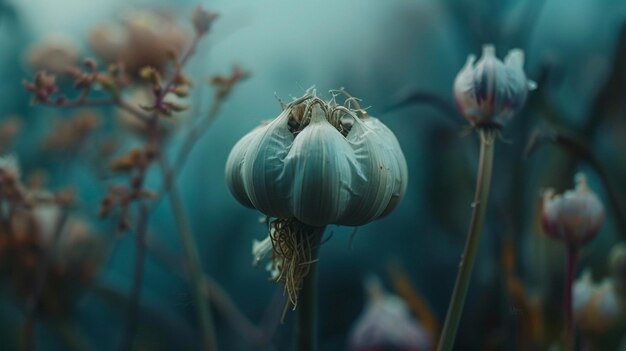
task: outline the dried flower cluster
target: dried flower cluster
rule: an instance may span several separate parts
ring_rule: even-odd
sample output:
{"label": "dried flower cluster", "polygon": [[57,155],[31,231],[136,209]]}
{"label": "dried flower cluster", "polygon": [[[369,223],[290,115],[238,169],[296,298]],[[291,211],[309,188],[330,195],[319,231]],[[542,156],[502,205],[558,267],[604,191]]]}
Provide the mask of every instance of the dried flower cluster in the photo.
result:
{"label": "dried flower cluster", "polygon": [[[73,201],[73,192],[66,190],[55,194],[41,189],[31,189],[22,184],[18,162],[13,156],[0,157],[0,197],[3,207],[10,209],[1,217],[0,236],[0,280],[11,280],[17,298],[27,305],[32,304],[35,310],[48,315],[59,315],[68,312],[75,303],[75,299],[82,289],[94,276],[105,253],[103,241],[91,231],[88,224],[79,218],[68,216],[67,212]],[[41,284],[44,279],[48,284]]]}

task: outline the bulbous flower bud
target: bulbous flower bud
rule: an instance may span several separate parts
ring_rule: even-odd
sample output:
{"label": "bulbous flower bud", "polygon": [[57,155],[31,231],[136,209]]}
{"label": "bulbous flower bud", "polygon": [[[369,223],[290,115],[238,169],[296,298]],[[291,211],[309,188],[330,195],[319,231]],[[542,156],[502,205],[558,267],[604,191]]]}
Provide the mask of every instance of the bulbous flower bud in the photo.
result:
{"label": "bulbous flower bud", "polygon": [[516,113],[522,108],[526,100],[528,91],[536,88],[536,84],[527,78],[523,70],[524,54],[522,50],[518,49],[510,50],[503,62],[495,56],[495,49],[493,45],[484,45],[482,56],[476,63],[476,56],[470,54],[465,65],[457,75],[454,82],[454,98],[460,112],[472,125],[481,126],[502,127],[511,120]]}
{"label": "bulbous flower bud", "polygon": [[591,280],[591,271],[585,271],[580,279],[576,281],[573,287],[573,311],[577,326],[583,333],[590,334],[600,334],[610,331],[616,324],[623,312],[623,306],[617,297],[612,279],[606,279],[597,285]]}
{"label": "bulbous flower bud", "polygon": [[406,305],[402,299],[394,295],[384,292],[377,278],[371,278],[367,283],[366,287],[368,295],[368,300],[365,308],[354,324],[350,333],[349,346],[350,351],[396,350],[401,351],[423,351],[431,349],[431,342],[427,333],[421,324],[412,317]]}
{"label": "bulbous flower bud", "polygon": [[561,195],[555,195],[553,190],[547,190],[544,194],[542,216],[542,222],[545,232],[550,236],[556,239],[561,240],[573,247],[578,247],[585,244],[596,236],[600,229],[604,221],[604,206],[597,196],[587,185],[586,177],[582,174],[577,174],[576,179],[576,189],[567,191]]}
{"label": "bulbous flower bud", "polygon": [[[283,218],[295,218],[305,224],[317,227],[329,224],[352,225],[362,225],[387,214],[395,208],[405,193],[408,175],[406,162],[397,140],[392,132],[376,118],[368,117],[361,119],[345,107],[322,101],[311,93],[289,104],[278,117],[269,123],[254,130],[242,138],[233,148],[228,158],[225,171],[227,184],[235,198],[244,205],[255,208],[270,217]],[[355,122],[344,123],[346,116]]]}

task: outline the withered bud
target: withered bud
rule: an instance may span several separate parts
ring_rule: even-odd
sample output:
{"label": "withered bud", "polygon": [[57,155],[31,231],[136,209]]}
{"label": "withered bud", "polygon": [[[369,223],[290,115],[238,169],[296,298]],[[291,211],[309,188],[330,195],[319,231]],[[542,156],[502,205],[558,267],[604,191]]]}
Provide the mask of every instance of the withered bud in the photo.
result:
{"label": "withered bud", "polygon": [[218,97],[223,98],[227,96],[233,88],[235,84],[245,79],[249,76],[249,73],[245,72],[239,66],[234,66],[231,72],[230,76],[224,76],[216,75],[212,77],[208,82],[216,88],[216,93]]}
{"label": "withered bud", "polygon": [[202,36],[206,34],[209,30],[214,20],[218,17],[217,13],[204,10],[201,6],[197,6],[194,10],[191,17],[192,23],[197,35]]}
{"label": "withered bud", "polygon": [[139,73],[141,78],[146,80],[150,80],[154,87],[160,87],[161,85],[161,77],[158,71],[154,68],[150,66],[146,66],[141,69]]}
{"label": "withered bud", "polygon": [[50,96],[58,90],[58,88],[56,85],[56,78],[53,74],[49,74],[45,71],[41,70],[36,73],[32,83],[27,81],[21,82],[25,89],[34,94],[33,103],[40,102],[47,102]]}
{"label": "withered bud", "polygon": [[83,73],[75,79],[74,83],[74,87],[77,89],[89,88],[93,82],[94,80],[94,76],[90,74]]}
{"label": "withered bud", "polygon": [[110,162],[109,166],[112,170],[117,171],[129,171],[135,168],[139,163],[142,158],[141,151],[140,149],[132,149],[132,150],[118,158]]}
{"label": "withered bud", "polygon": [[55,202],[60,205],[66,207],[68,207],[72,205],[74,201],[75,193],[75,189],[73,188],[68,188],[60,191],[55,194]]}
{"label": "withered bud", "polygon": [[102,199],[98,213],[99,218],[105,218],[109,213],[112,208],[114,203],[114,199],[112,194],[108,194]]}
{"label": "withered bud", "polygon": [[92,58],[88,58],[83,61],[84,66],[94,72],[97,70],[97,65],[94,59]]}
{"label": "withered bud", "polygon": [[177,86],[193,86],[193,82],[187,78],[184,74],[180,73],[174,79],[174,84]]}
{"label": "withered bud", "polygon": [[177,96],[180,97],[184,97],[188,96],[189,92],[189,90],[187,86],[185,85],[179,85],[181,86],[177,86],[173,89],[173,93]]}
{"label": "withered bud", "polygon": [[166,109],[176,112],[180,112],[184,111],[188,109],[188,106],[182,105],[176,103],[170,102],[164,102],[164,104],[166,107]]}
{"label": "withered bud", "polygon": [[116,88],[116,84],[115,81],[112,76],[110,76],[106,74],[102,74],[97,76],[96,80],[105,90],[109,91]]}
{"label": "withered bud", "polygon": [[35,77],[34,82],[35,87],[39,89],[43,89],[47,90],[52,88],[56,88],[56,76],[47,73],[46,71],[41,70],[36,73]]}

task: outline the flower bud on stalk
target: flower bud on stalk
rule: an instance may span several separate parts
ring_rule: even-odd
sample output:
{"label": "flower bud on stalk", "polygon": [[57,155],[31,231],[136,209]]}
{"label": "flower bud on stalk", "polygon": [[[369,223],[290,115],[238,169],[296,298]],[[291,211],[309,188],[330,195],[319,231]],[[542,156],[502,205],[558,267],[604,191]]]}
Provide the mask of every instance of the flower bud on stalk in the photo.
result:
{"label": "flower bud on stalk", "polygon": [[547,235],[555,239],[563,241],[568,246],[580,247],[594,238],[599,231],[604,221],[604,206],[594,192],[587,185],[586,177],[582,174],[576,175],[576,186],[574,190],[569,190],[561,195],[555,195],[553,190],[548,190],[544,193],[542,217],[542,225]]}
{"label": "flower bud on stalk", "polygon": [[[587,185],[586,177],[582,174],[576,174],[576,189],[567,191],[562,195],[554,195],[554,190],[547,190],[544,194],[542,217],[542,224],[547,235],[558,240],[563,241],[567,248],[567,260],[565,272],[565,279],[563,303],[565,331],[565,347],[569,349],[574,347],[574,310],[572,294],[572,286],[575,275],[577,257],[579,248],[594,238],[598,233],[604,221],[604,207],[598,197]],[[579,288],[579,305],[581,300],[581,288]]]}
{"label": "flower bud on stalk", "polygon": [[483,55],[477,62],[474,55],[469,56],[465,65],[456,76],[453,86],[453,92],[458,111],[478,130],[481,145],[476,187],[471,220],[467,239],[441,337],[438,347],[440,351],[452,350],[470,281],[479,241],[484,221],[490,186],[495,141],[500,129],[508,123],[523,107],[529,91],[535,88],[536,84],[527,78],[523,70],[524,54],[520,49],[511,50],[502,63],[495,55],[495,47],[489,44],[483,46]]}
{"label": "flower bud on stalk", "polygon": [[500,128],[507,124],[523,107],[529,91],[536,88],[536,84],[527,78],[523,70],[524,54],[520,49],[511,50],[502,62],[495,55],[495,49],[493,45],[484,45],[482,56],[476,63],[476,56],[470,54],[465,65],[457,75],[454,82],[454,98],[460,113],[473,125],[479,127],[493,127]]}
{"label": "flower bud on stalk", "polygon": [[271,269],[276,280],[285,283],[291,302],[295,306],[299,282],[308,272],[305,268],[312,247],[307,235],[330,224],[357,226],[365,224],[388,214],[397,206],[405,192],[408,178],[406,161],[395,136],[382,122],[372,117],[359,118],[355,111],[336,103],[334,99],[328,102],[317,97],[313,91],[289,104],[274,120],[255,129],[243,137],[233,148],[227,160],[225,172],[227,184],[233,195],[244,206],[255,208],[275,220],[270,222],[270,234],[264,245],[255,246],[255,258],[270,257],[273,262]]}
{"label": "flower bud on stalk", "polygon": [[586,335],[590,336],[599,335],[608,332],[616,326],[619,319],[624,313],[624,306],[622,301],[620,301],[619,295],[613,278],[605,278],[601,283],[595,283],[592,281],[591,272],[588,270],[583,273],[582,277],[577,280],[573,286],[573,308],[574,318],[580,331]]}

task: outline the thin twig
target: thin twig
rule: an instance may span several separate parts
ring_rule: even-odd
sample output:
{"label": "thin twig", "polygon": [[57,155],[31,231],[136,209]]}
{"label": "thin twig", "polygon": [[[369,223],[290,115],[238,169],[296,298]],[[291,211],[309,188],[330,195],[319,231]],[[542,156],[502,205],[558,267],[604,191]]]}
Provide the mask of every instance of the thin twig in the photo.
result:
{"label": "thin twig", "polygon": [[[261,345],[265,344],[269,341],[269,337],[259,328],[252,323],[241,311],[220,284],[216,281],[204,275],[203,279],[204,291],[207,299],[212,303],[218,313],[225,317],[228,323],[252,344]],[[179,256],[172,252],[155,237],[148,236],[147,245],[148,252],[152,254],[156,260],[180,277],[181,279],[190,280],[188,269]]]}
{"label": "thin twig", "polygon": [[564,321],[565,331],[564,335],[565,339],[564,345],[565,350],[570,351],[574,350],[575,342],[575,329],[573,315],[573,310],[572,287],[575,277],[577,259],[578,251],[576,247],[568,247],[567,252],[567,256],[565,274],[563,307],[564,311]]}
{"label": "thin twig", "polygon": [[[171,207],[182,245],[192,287],[192,292],[196,306],[198,320],[202,329],[202,333],[205,349],[212,350],[217,350],[217,346],[215,338],[215,330],[211,311],[203,292],[205,290],[203,281],[204,277],[202,270],[200,259],[195,241],[190,229],[188,221],[184,211],[182,203],[174,181],[169,186],[169,197]],[[166,174],[167,167],[165,159],[159,153],[158,158],[164,174]]]}
{"label": "thin twig", "polygon": [[48,269],[54,257],[56,246],[60,238],[68,218],[68,210],[62,207],[61,213],[55,225],[50,245],[47,249],[37,270],[37,274],[35,278],[33,292],[26,302],[26,309],[23,334],[23,349],[27,351],[35,349],[34,327],[36,314],[43,292],[47,278]]}
{"label": "thin twig", "polygon": [[64,101],[62,103],[58,103],[54,100],[50,101],[37,101],[36,103],[40,105],[52,107],[72,108],[77,107],[94,107],[116,105],[115,99],[111,98],[92,98],[88,99],[84,98],[79,98],[79,99]]}
{"label": "thin twig", "polygon": [[218,115],[220,111],[223,102],[223,98],[216,94],[215,98],[211,107],[205,118],[192,127],[185,136],[182,144],[176,156],[174,163],[174,167],[168,167],[166,164],[162,165],[163,177],[163,182],[162,187],[153,203],[155,207],[159,204],[162,197],[169,193],[177,177],[182,171],[188,158],[200,137],[204,134]]}
{"label": "thin twig", "polygon": [[139,309],[139,302],[141,294],[141,289],[143,281],[145,250],[145,241],[147,225],[148,209],[146,204],[141,201],[138,204],[138,215],[137,226],[135,232],[135,254],[133,280],[132,285],[129,302],[127,326],[125,329],[120,346],[120,350],[124,351],[132,348],[133,341],[137,328]]}

